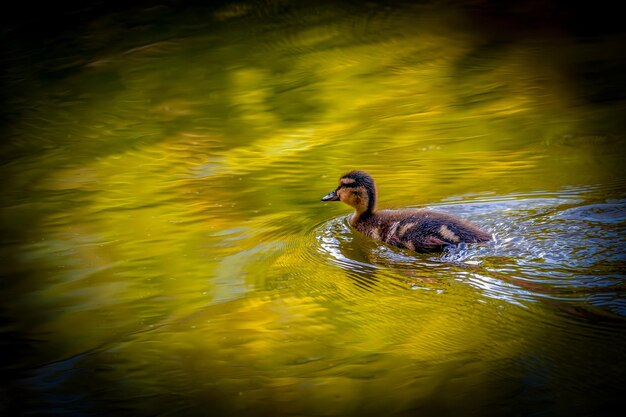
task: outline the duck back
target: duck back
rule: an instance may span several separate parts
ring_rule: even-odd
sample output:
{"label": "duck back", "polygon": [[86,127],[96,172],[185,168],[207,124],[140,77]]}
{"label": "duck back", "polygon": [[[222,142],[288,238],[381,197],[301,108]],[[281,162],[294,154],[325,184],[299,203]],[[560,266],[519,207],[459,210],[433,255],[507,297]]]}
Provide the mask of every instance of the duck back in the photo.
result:
{"label": "duck back", "polygon": [[476,225],[450,214],[429,210],[417,210],[407,209],[405,210],[383,210],[376,213],[355,223],[354,227],[359,231],[376,240],[380,240],[397,247],[401,247],[420,252],[433,252],[443,250],[446,246],[455,245],[459,243],[470,243],[485,242],[491,240],[490,234],[479,229]]}

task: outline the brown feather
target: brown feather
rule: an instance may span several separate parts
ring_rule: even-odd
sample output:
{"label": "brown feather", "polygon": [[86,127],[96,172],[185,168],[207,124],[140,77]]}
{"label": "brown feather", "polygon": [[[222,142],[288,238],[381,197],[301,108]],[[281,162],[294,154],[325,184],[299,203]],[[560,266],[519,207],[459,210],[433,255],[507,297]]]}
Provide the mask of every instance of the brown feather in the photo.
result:
{"label": "brown feather", "polygon": [[412,209],[392,210],[376,210],[376,186],[370,175],[362,171],[353,171],[341,177],[339,186],[336,191],[341,201],[355,208],[355,212],[350,220],[350,224],[358,231],[376,240],[382,241],[394,246],[407,248],[419,252],[432,252],[441,251],[447,246],[463,242],[468,243],[485,242],[491,240],[491,235],[472,223],[453,215],[437,211]]}

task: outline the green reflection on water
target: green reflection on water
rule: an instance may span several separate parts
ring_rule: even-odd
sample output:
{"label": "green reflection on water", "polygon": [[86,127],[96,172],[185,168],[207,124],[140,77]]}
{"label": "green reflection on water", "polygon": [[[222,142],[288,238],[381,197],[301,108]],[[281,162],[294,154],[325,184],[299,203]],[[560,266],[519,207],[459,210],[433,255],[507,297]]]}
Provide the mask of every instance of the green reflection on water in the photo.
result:
{"label": "green reflection on water", "polygon": [[[613,303],[596,300],[577,277],[588,276],[594,281],[623,279],[623,218],[586,235],[576,222],[563,224],[559,212],[588,203],[622,201],[623,101],[596,102],[605,88],[603,83],[578,82],[567,69],[610,60],[616,36],[580,40],[567,33],[542,33],[498,43],[472,25],[459,10],[430,6],[359,10],[337,5],[322,9],[291,6],[288,12],[241,2],[195,15],[191,11],[169,18],[165,9],[145,9],[148,25],[119,14],[100,17],[73,32],[73,43],[60,35],[51,51],[16,49],[15,62],[5,73],[13,94],[8,103],[13,113],[1,151],[4,158],[2,228],[4,333],[25,349],[4,366],[16,374],[7,392],[7,408],[32,397],[29,410],[69,412],[120,411],[150,414],[343,415],[477,412],[481,413],[596,411],[614,398],[614,382],[625,381],[620,354],[624,333],[607,331],[604,320],[623,324],[619,291],[612,282],[600,296],[619,300]],[[348,213],[347,208],[318,202],[341,174],[354,167],[369,170],[380,184],[380,206],[425,206],[456,202],[461,213],[483,224],[505,243],[468,263],[389,251],[332,221]],[[580,236],[606,251],[588,254],[576,245]],[[605,390],[600,398],[577,396],[578,390]],[[117,18],[132,29],[118,34]],[[557,275],[572,278],[550,286]],[[514,200],[525,206],[498,206]],[[598,269],[609,260],[615,268]]]}

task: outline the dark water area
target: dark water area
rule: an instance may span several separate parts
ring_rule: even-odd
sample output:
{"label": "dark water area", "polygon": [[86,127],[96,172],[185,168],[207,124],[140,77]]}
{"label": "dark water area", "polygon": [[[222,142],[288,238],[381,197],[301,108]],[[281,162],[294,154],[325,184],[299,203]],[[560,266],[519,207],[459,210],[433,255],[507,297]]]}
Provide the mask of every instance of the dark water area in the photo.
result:
{"label": "dark water area", "polygon": [[[293,1],[151,2],[66,2],[42,5],[24,2],[5,9],[1,18],[0,173],[0,415],[67,416],[431,416],[562,416],[620,415],[626,388],[626,184],[625,169],[626,74],[625,29],[615,3],[430,1],[414,2],[297,2]],[[380,208],[412,207],[439,210],[469,219],[494,236],[487,244],[461,244],[442,253],[420,254],[373,241],[349,226],[350,207],[319,201],[346,171],[366,169],[378,182]]]}

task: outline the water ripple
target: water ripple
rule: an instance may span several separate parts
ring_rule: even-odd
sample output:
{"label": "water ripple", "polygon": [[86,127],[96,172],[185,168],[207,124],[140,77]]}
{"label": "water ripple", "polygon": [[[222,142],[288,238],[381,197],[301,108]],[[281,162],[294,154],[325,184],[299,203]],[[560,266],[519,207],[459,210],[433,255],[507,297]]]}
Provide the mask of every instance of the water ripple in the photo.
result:
{"label": "water ripple", "polygon": [[562,304],[588,303],[616,315],[624,315],[624,282],[626,235],[624,229],[625,202],[621,200],[608,203],[583,203],[581,199],[536,197],[521,199],[506,197],[480,202],[445,206],[444,210],[475,219],[494,235],[493,241],[482,245],[461,244],[441,254],[416,254],[369,240],[350,228],[346,217],[334,219],[316,229],[317,251],[331,265],[341,269],[355,280],[384,275],[392,271],[402,271],[410,287],[420,286],[428,277],[451,273],[459,280],[480,290],[484,296],[520,305],[547,299]]}

